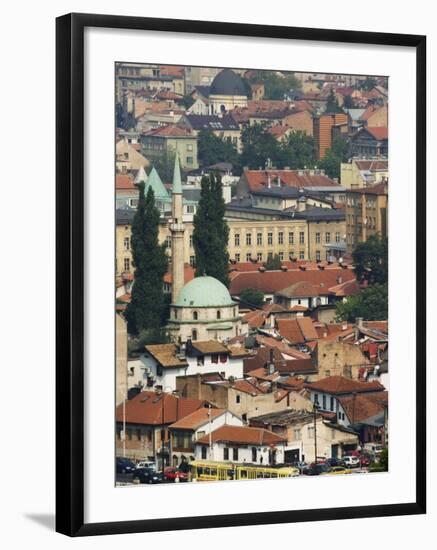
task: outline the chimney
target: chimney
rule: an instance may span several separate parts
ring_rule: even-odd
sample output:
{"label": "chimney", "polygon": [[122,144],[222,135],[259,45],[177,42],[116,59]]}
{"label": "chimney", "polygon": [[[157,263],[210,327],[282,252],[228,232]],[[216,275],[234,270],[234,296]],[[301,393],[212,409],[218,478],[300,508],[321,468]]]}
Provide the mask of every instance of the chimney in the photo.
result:
{"label": "chimney", "polygon": [[270,190],[271,186],[271,178],[270,173],[268,173],[267,178],[267,186]]}
{"label": "chimney", "polygon": [[359,329],[362,329],[363,327],[363,318],[361,317],[357,317],[356,320],[356,324]]}

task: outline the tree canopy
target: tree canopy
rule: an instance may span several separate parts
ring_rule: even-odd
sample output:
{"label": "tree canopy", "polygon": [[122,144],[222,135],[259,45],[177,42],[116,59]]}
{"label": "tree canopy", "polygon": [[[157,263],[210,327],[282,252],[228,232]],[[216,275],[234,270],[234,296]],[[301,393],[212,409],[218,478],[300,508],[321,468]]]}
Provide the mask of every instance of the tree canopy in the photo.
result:
{"label": "tree canopy", "polygon": [[354,270],[359,281],[366,281],[370,284],[378,283],[383,284],[388,282],[388,241],[387,237],[382,237],[378,235],[372,235],[364,242],[357,245],[352,253],[352,257],[354,265]]}
{"label": "tree canopy", "polygon": [[258,71],[250,80],[251,83],[263,84],[265,89],[264,96],[265,99],[274,100],[282,100],[287,98],[292,90],[300,89],[301,85],[300,81],[296,77],[293,73],[279,73],[271,71]]}
{"label": "tree canopy", "polygon": [[361,291],[359,294],[349,297],[346,302],[338,302],[336,305],[336,320],[354,322],[359,317],[368,320],[386,320],[388,316],[388,284],[374,284]]}
{"label": "tree canopy", "polygon": [[262,307],[264,300],[264,296],[263,292],[257,289],[250,288],[246,288],[241,292],[240,296],[240,300],[245,303],[251,306],[258,307]]}
{"label": "tree canopy", "polygon": [[153,160],[153,164],[163,182],[167,182],[172,181],[175,159],[175,153],[164,150],[162,154],[158,157]]}
{"label": "tree canopy", "polygon": [[268,260],[264,263],[264,267],[268,270],[280,270],[281,268],[282,263],[279,257],[277,254],[273,256],[267,259]]}
{"label": "tree canopy", "polygon": [[232,142],[226,139],[223,139],[217,136],[210,130],[201,130],[198,135],[198,159],[200,166],[209,166],[221,162],[229,162],[233,164],[233,166],[238,168],[239,162],[239,156],[236,148]]}
{"label": "tree canopy", "polygon": [[327,175],[331,178],[340,178],[341,168],[341,162],[347,162],[349,155],[349,144],[343,137],[337,136],[333,141],[331,148],[327,150],[324,157],[319,161],[319,167],[324,170]]}
{"label": "tree canopy", "polygon": [[325,113],[342,113],[343,109],[339,106],[338,101],[333,90],[332,88],[328,96]]}
{"label": "tree canopy", "polygon": [[228,268],[229,260],[228,245],[229,229],[224,217],[225,211],[225,204],[222,193],[222,186],[220,177],[212,174],[201,179],[201,194],[197,211],[194,217],[193,242],[196,260],[196,276],[208,275],[221,281],[225,286],[229,286]]}
{"label": "tree canopy", "polygon": [[145,197],[145,185],[142,181],[139,185],[139,197],[137,210],[132,223],[131,246],[135,270],[130,302],[126,310],[126,316],[129,334],[138,335],[142,330],[155,329],[162,326],[165,303],[163,292],[163,277],[167,270],[168,262],[165,250],[165,246],[158,243],[159,211],[155,206],[153,190],[150,186]]}

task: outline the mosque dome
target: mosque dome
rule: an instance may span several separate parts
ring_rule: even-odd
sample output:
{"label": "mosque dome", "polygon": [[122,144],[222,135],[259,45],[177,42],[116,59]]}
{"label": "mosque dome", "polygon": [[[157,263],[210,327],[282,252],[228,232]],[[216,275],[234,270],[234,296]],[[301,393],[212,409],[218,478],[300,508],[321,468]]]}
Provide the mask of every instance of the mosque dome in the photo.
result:
{"label": "mosque dome", "polygon": [[240,76],[230,69],[225,69],[217,74],[212,83],[210,89],[210,95],[239,96],[248,96],[247,91],[243,80]]}
{"label": "mosque dome", "polygon": [[234,303],[228,290],[219,280],[209,276],[203,276],[195,278],[185,285],[180,292],[176,301],[175,305],[185,307],[215,307],[232,306]]}

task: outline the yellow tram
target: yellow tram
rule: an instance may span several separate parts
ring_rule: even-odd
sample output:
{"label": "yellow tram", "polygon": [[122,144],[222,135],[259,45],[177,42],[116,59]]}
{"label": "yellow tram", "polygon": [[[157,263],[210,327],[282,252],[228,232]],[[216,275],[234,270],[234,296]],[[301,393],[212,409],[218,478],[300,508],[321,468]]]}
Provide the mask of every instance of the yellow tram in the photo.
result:
{"label": "yellow tram", "polygon": [[233,480],[284,478],[295,477],[299,475],[299,469],[291,467],[273,467],[253,465],[213,462],[197,460],[190,463],[189,481],[210,481]]}

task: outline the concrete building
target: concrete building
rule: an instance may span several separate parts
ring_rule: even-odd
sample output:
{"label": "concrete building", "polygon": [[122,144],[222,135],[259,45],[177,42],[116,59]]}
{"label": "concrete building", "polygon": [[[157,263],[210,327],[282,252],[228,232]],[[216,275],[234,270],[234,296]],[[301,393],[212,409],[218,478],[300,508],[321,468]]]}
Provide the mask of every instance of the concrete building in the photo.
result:
{"label": "concrete building", "polygon": [[171,155],[178,153],[180,160],[181,166],[183,170],[192,170],[198,168],[197,145],[197,136],[185,129],[174,126],[162,126],[148,131],[142,134],[142,152],[152,163],[154,159],[164,156],[164,154]]}
{"label": "concrete building", "polygon": [[237,107],[246,107],[248,100],[248,92],[242,78],[236,73],[230,69],[224,69],[215,77],[209,90],[208,99],[210,114],[213,115],[222,114],[230,111]]}
{"label": "concrete building", "polygon": [[347,189],[354,189],[368,187],[388,180],[389,176],[388,167],[388,160],[368,160],[352,159],[350,162],[341,164],[341,173],[340,180],[343,187]]}

